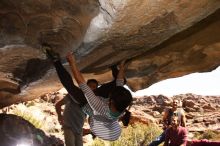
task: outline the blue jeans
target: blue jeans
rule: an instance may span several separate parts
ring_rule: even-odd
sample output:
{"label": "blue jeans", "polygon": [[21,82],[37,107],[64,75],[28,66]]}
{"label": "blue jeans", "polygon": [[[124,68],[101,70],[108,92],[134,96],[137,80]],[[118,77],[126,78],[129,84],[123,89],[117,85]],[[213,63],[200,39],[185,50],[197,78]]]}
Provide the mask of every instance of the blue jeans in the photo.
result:
{"label": "blue jeans", "polygon": [[164,141],[165,141],[165,137],[166,131],[165,131],[153,141],[148,145],[151,146],[158,146],[160,144]]}

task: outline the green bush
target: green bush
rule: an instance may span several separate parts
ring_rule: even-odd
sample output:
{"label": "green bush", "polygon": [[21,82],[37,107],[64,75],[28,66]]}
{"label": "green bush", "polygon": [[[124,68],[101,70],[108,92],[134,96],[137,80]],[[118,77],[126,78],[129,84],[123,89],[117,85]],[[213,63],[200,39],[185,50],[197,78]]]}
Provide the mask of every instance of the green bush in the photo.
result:
{"label": "green bush", "polygon": [[200,138],[202,134],[198,132],[193,132],[194,136],[193,134],[193,139],[200,139]]}
{"label": "green bush", "polygon": [[200,138],[203,139],[210,139],[214,137],[214,135],[213,131],[208,130],[206,131],[202,134]]}
{"label": "green bush", "polygon": [[215,139],[220,133],[216,131],[208,130],[206,130],[200,137],[200,139],[209,139],[207,140]]}
{"label": "green bush", "polygon": [[38,117],[34,117],[31,113],[25,112],[18,109],[16,109],[13,111],[13,115],[14,114],[21,117],[26,120],[28,121],[37,128],[42,129],[43,125],[43,122],[38,119]]}
{"label": "green bush", "polygon": [[201,133],[202,132],[194,132],[194,136],[193,139],[201,139],[199,140],[204,139],[219,141],[220,139],[220,132],[213,130],[207,130]]}
{"label": "green bush", "polygon": [[[138,146],[143,144],[146,145],[148,144],[154,139],[162,132],[160,128],[157,126],[153,124],[146,126],[148,125],[140,124],[140,123],[132,126],[128,126],[128,127],[123,129],[122,132],[122,133],[118,140],[113,142],[105,142],[102,140],[97,138],[92,144],[91,146],[101,146],[105,145],[110,146]],[[109,144],[104,144],[107,143]]]}

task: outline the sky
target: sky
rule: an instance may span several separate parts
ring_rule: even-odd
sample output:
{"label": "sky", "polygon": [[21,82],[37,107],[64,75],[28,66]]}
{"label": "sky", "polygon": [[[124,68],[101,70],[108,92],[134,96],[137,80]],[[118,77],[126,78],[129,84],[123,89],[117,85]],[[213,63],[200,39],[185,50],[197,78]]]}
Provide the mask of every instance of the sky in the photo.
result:
{"label": "sky", "polygon": [[133,94],[132,92],[133,96],[156,95],[162,94],[163,95],[171,97],[171,96],[180,94],[191,93],[199,95],[219,95],[220,97],[220,65],[217,69],[211,72],[205,73],[195,73],[187,75],[182,77],[169,79],[156,83],[148,88],[143,90],[140,90],[134,93]]}

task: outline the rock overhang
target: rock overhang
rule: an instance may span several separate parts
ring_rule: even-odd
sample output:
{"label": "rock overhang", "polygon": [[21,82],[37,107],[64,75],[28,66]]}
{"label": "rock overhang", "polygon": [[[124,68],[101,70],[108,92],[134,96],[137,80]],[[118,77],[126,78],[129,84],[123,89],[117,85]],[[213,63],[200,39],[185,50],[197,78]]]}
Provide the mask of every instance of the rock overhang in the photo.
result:
{"label": "rock overhang", "polygon": [[220,31],[219,27],[220,19],[220,1],[171,1],[167,0],[159,1],[149,1],[145,0],[137,1],[101,1],[94,0],[86,1],[69,1],[61,2],[57,0],[53,1],[20,1],[2,0],[0,3],[0,24],[1,28],[0,45],[0,66],[1,78],[0,87],[1,103],[2,107],[14,103],[33,99],[47,92],[57,90],[62,87],[59,82],[51,62],[47,60],[41,49],[41,43],[46,42],[52,45],[54,49],[64,57],[67,51],[72,51],[76,54],[80,68],[85,74],[87,78],[95,77],[102,82],[112,79],[108,67],[119,62],[123,59],[129,59],[129,64],[127,72],[128,84],[133,91],[145,88],[159,81],[170,78],[182,76],[194,72],[205,72],[210,71],[219,66],[220,62],[219,56],[220,54]]}

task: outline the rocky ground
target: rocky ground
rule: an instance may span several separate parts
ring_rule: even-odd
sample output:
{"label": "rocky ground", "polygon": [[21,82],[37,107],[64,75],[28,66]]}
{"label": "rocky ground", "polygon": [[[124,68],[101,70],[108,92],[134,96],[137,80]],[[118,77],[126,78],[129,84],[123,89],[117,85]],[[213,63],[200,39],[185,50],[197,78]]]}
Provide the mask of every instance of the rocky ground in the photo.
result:
{"label": "rocky ground", "polygon": [[[25,141],[36,145],[40,145],[63,146],[63,135],[60,124],[58,122],[54,106],[54,103],[61,98],[63,93],[55,92],[56,93],[47,94],[33,101],[22,103],[5,108],[1,110],[0,122],[1,122],[0,126],[1,130],[0,138],[6,141],[5,146],[10,146],[6,144],[10,139],[14,139],[14,142],[17,143],[23,139],[31,139],[27,136],[32,136],[32,141]],[[134,103],[131,109],[132,115],[131,124],[139,122],[146,124],[153,122],[161,126],[161,123],[160,123],[164,109],[172,105],[172,99],[175,98],[179,99],[181,102],[179,106],[183,108],[186,112],[188,130],[190,131],[189,138],[193,138],[195,132],[202,132],[209,129],[212,130],[216,130],[220,131],[220,96],[203,96],[191,94],[186,94],[182,95],[178,95],[173,97],[167,97],[162,95],[154,96],[135,97]],[[84,137],[85,143],[89,144],[92,140],[91,135]],[[21,116],[19,117],[13,115],[15,115]],[[84,126],[88,126],[87,124]]]}
{"label": "rocky ground", "polygon": [[206,130],[220,130],[220,96],[205,96],[190,94],[183,94],[181,95],[177,95],[173,97],[167,97],[162,95],[154,96],[148,96],[135,98],[134,105],[132,109],[133,113],[133,116],[140,115],[145,118],[141,119],[145,121],[153,121],[159,123],[157,124],[161,124],[162,114],[163,110],[167,107],[171,107],[173,98],[181,100],[180,101],[179,109],[181,107],[185,110],[186,114],[187,122],[187,127],[190,133],[192,139],[192,137],[194,132],[202,132]]}

